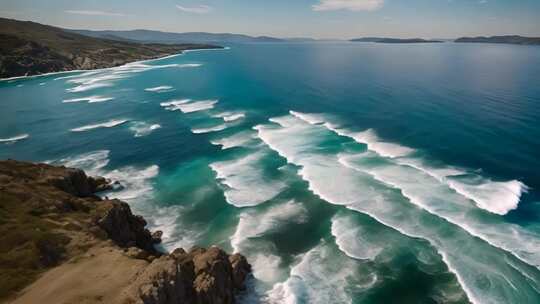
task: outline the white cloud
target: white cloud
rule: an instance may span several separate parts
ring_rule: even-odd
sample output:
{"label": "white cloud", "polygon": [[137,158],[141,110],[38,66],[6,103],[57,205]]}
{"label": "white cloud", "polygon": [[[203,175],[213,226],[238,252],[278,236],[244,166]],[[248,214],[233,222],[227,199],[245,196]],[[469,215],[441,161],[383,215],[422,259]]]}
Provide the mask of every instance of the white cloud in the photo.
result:
{"label": "white cloud", "polygon": [[176,8],[184,12],[202,14],[209,13],[212,9],[213,8],[207,5],[201,5],[190,7],[183,6],[179,5],[176,5]]}
{"label": "white cloud", "polygon": [[97,16],[111,16],[120,17],[127,16],[126,14],[115,12],[96,11],[92,10],[66,10],[65,13],[72,14],[82,15]]}
{"label": "white cloud", "polygon": [[369,11],[376,10],[382,7],[384,3],[384,0],[319,0],[318,4],[312,6],[313,10],[318,11],[346,10],[357,11]]}

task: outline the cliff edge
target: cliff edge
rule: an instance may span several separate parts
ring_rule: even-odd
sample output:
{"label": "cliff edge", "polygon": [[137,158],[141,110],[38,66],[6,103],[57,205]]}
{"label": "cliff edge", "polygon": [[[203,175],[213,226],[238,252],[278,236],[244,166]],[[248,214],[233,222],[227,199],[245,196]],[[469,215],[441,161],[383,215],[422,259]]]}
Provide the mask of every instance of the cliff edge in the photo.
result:
{"label": "cliff edge", "polygon": [[154,245],[160,242],[160,231],[152,233],[145,228],[146,222],[142,217],[133,215],[128,204],[118,200],[100,199],[95,193],[110,188],[110,181],[100,178],[88,177],[82,170],[8,160],[0,163],[0,300],[7,303],[116,303],[120,304],[135,303],[153,304],[170,303],[234,303],[236,295],[245,289],[245,282],[252,268],[241,254],[229,255],[218,247],[204,248],[195,247],[187,251],[180,248],[166,254],[155,250]]}

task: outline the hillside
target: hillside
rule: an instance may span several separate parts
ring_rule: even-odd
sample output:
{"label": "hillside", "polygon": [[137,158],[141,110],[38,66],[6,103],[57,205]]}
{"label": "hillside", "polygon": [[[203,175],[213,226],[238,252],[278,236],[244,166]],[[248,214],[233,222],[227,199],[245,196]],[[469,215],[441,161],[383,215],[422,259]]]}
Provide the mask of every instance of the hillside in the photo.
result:
{"label": "hillside", "polygon": [[82,170],[8,160],[0,163],[0,302],[7,301],[14,304],[35,303],[53,303],[57,304],[78,303],[147,304],[185,303],[232,304],[237,293],[245,288],[245,281],[252,269],[245,258],[239,254],[229,255],[217,247],[207,249],[195,247],[187,251],[179,248],[170,253],[159,252],[153,246],[161,242],[161,231],[152,233],[145,228],[146,222],[142,217],[133,215],[128,204],[118,200],[101,199],[94,193],[112,188],[111,182],[102,178],[88,177]]}
{"label": "hillside", "polygon": [[91,37],[141,42],[148,43],[162,43],[166,44],[183,43],[189,42],[194,43],[244,43],[267,42],[282,42],[286,40],[272,37],[262,36],[255,37],[241,34],[221,33],[192,32],[180,33],[146,30],[139,30],[117,31],[109,30],[103,31],[81,30],[65,30],[67,31]]}
{"label": "hillside", "polygon": [[404,43],[402,44],[417,43],[441,43],[444,41],[434,40],[429,40],[418,38],[409,38],[405,39],[397,38],[390,38],[370,37],[365,37],[363,38],[359,38],[350,40],[350,41],[355,42],[364,42],[385,43],[393,43],[397,44]]}
{"label": "hillside", "polygon": [[510,35],[506,36],[502,36],[480,37],[464,37],[456,39],[455,42],[460,43],[486,43],[509,44],[532,45],[540,45],[540,37],[526,37],[515,35]]}
{"label": "hillside", "polygon": [[62,29],[37,23],[0,18],[0,78],[30,75],[35,75],[52,72],[103,68],[116,66],[134,61],[150,59],[178,53],[191,49],[217,48],[219,47],[205,44],[177,44],[173,45],[157,44],[144,44],[127,41],[122,41],[107,39],[89,37],[71,32],[67,32]]}

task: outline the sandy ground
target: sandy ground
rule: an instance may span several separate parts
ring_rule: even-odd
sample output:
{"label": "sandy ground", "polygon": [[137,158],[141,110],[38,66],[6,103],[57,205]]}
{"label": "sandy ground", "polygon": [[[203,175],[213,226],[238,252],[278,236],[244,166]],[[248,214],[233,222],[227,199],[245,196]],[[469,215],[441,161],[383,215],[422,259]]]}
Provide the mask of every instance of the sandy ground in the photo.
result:
{"label": "sandy ground", "polygon": [[126,304],[126,297],[123,293],[127,286],[134,281],[136,274],[147,266],[148,262],[126,256],[121,249],[105,245],[94,247],[81,257],[75,258],[61,265],[46,272],[36,281],[22,291],[20,296],[9,303],[18,304],[90,304],[99,303]]}

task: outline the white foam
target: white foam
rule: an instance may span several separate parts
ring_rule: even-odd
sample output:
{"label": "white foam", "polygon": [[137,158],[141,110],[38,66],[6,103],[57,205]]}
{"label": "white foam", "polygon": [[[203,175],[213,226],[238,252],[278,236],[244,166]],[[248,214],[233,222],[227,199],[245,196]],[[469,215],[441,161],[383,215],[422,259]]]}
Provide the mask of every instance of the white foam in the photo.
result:
{"label": "white foam", "polygon": [[191,101],[190,99],[182,99],[180,100],[173,100],[166,102],[164,102],[160,103],[160,106],[165,108],[166,110],[173,111],[180,110],[179,104],[180,105],[185,104]]}
{"label": "white foam", "polygon": [[[439,253],[451,272],[455,274],[459,283],[472,303],[493,303],[510,293],[517,299],[525,300],[535,292],[527,278],[506,263],[509,253],[467,231],[467,227],[459,224],[461,222],[445,220],[424,209],[410,205],[408,198],[414,203],[417,198],[408,191],[400,193],[387,186],[378,182],[372,176],[341,164],[337,156],[325,153],[319,145],[324,142],[319,139],[326,136],[327,125],[313,125],[292,116],[271,119],[282,127],[268,125],[255,127],[260,138],[271,148],[287,159],[287,162],[300,166],[299,175],[307,182],[310,190],[327,202],[338,205],[343,205],[349,209],[366,214],[382,224],[395,230],[408,237],[421,238],[429,242]],[[531,235],[524,239],[520,237],[522,244],[513,246],[514,250],[523,250],[524,257],[531,253],[530,248],[540,248],[536,244],[540,238]],[[415,180],[415,174],[406,174],[401,177],[413,185],[422,185],[424,181]],[[452,206],[450,202],[446,204],[437,204],[440,213],[446,207],[450,208],[447,213],[452,215]],[[506,231],[507,239],[515,238],[518,227]],[[454,216],[465,219],[475,215],[454,212]],[[494,233],[486,224],[484,234],[488,235]],[[516,293],[514,286],[519,286],[520,292]],[[393,161],[393,159],[379,158],[379,160]],[[478,285],[481,280],[487,284]],[[528,245],[527,241],[532,241],[532,245]],[[522,263],[516,259],[514,263]],[[528,256],[534,260],[535,256]]]}
{"label": "white foam", "polygon": [[178,108],[184,113],[190,113],[212,109],[217,102],[218,104],[218,100],[205,100],[201,101],[197,101],[188,103],[178,104],[177,107]]}
{"label": "white foam", "polygon": [[103,173],[103,169],[109,164],[109,158],[110,150],[99,150],[91,152],[62,159],[58,161],[53,163],[61,164],[71,168],[79,168],[85,170],[88,175],[93,176],[99,175]]}
{"label": "white foam", "polygon": [[164,85],[165,86],[160,86],[143,89],[146,91],[150,92],[154,92],[158,93],[171,91],[173,88],[172,86],[168,86]]}
{"label": "white foam", "polygon": [[114,181],[118,181],[123,187],[121,190],[112,192],[107,195],[111,198],[115,198],[129,202],[140,201],[144,201],[145,197],[147,200],[154,190],[150,181],[150,180],[156,177],[159,173],[159,167],[156,165],[152,165],[143,169],[132,167],[126,167],[118,169],[105,173],[104,176]]}
{"label": "white foam", "polygon": [[240,219],[235,232],[231,239],[231,246],[235,253],[242,252],[244,243],[248,241],[252,238],[256,238],[262,236],[266,233],[274,231],[281,228],[288,223],[303,223],[307,221],[307,210],[301,205],[303,204],[293,201],[290,201],[273,206],[262,212],[251,210],[245,211],[240,215]]}
{"label": "white foam", "polygon": [[67,89],[68,92],[74,92],[72,93],[78,92],[82,92],[95,89],[97,88],[110,87],[114,85],[110,83],[93,83],[91,84],[82,84],[73,88]]}
{"label": "white foam", "polygon": [[219,114],[213,115],[213,117],[220,118],[221,118],[226,122],[230,122],[239,120],[245,118],[245,113],[241,112],[236,113],[232,112],[225,112]]}
{"label": "white foam", "polygon": [[348,256],[355,259],[366,260],[374,260],[380,253],[384,247],[374,243],[367,239],[367,232],[363,230],[363,227],[354,222],[352,218],[341,215],[337,215],[332,218],[331,234],[336,238],[336,244],[342,252],[343,252]]}
{"label": "white foam", "polygon": [[194,128],[190,131],[195,134],[200,134],[216,132],[224,130],[229,126],[225,124],[221,124],[212,127],[200,128]]}
{"label": "white foam", "polygon": [[249,130],[247,131],[242,131],[238,133],[234,134],[230,136],[214,140],[210,140],[212,144],[221,146],[221,149],[224,150],[229,149],[235,147],[245,146],[251,141],[256,138],[256,134]]}
{"label": "white foam", "polygon": [[14,143],[21,140],[26,139],[29,137],[29,134],[23,134],[19,135],[7,138],[0,138],[0,143]]}
{"label": "white foam", "polygon": [[[322,243],[309,251],[302,256],[299,263],[292,267],[289,277],[286,281],[274,285],[272,289],[267,293],[268,302],[272,304],[289,304],[304,303],[325,304],[329,303],[342,304],[348,304],[352,303],[351,292],[369,289],[376,281],[376,276],[372,273],[357,273],[358,266],[351,259],[344,259],[339,256],[327,245]],[[371,284],[362,284],[365,279],[370,280]]]}
{"label": "white foam", "polygon": [[294,111],[289,111],[290,114],[313,125],[322,124],[326,122],[326,119],[324,115],[320,114],[314,114],[302,113]]}
{"label": "white foam", "polygon": [[228,203],[237,207],[244,207],[255,206],[265,202],[273,198],[277,195],[285,188],[285,184],[278,180],[270,179],[266,177],[262,167],[262,161],[266,154],[262,152],[256,152],[244,157],[228,161],[216,162],[210,164],[211,169],[216,172],[217,178],[225,187],[224,194]]}
{"label": "white foam", "polygon": [[117,119],[115,120],[111,120],[106,122],[88,125],[72,129],[69,131],[76,132],[82,132],[100,128],[110,128],[118,126],[123,124],[129,121],[130,120],[124,119]]}
{"label": "white foam", "polygon": [[[197,67],[203,64],[175,64],[156,66],[148,65],[144,63],[157,62],[162,60],[179,56],[183,55],[183,53],[199,51],[208,51],[206,50],[186,50],[181,53],[169,55],[154,59],[144,60],[128,63],[117,67],[96,69],[89,72],[86,70],[75,70],[55,72],[41,74],[37,75],[25,76],[20,76],[5,78],[0,78],[0,81],[12,81],[18,79],[29,79],[43,77],[51,75],[56,75],[77,73],[81,73],[83,74],[68,76],[62,76],[55,79],[55,80],[59,80],[69,78],[74,78],[95,74],[102,72],[115,71],[129,70],[133,68],[133,66],[139,66],[139,69],[143,65],[151,68],[153,67],[160,68],[173,66],[182,68],[185,67]],[[218,49],[221,50],[227,50],[231,48]],[[147,69],[142,69],[141,71],[149,70]],[[218,50],[217,48],[212,50]]]}
{"label": "white foam", "polygon": [[161,128],[161,125],[157,124],[152,124],[145,122],[140,121],[138,122],[133,122],[131,126],[130,125],[130,130],[134,132],[134,137],[143,137],[148,135],[152,133],[153,131]]}
{"label": "white foam", "polygon": [[202,64],[196,63],[192,63],[190,64],[180,64],[176,67],[183,68],[189,68],[198,67],[202,66]]}
{"label": "white foam", "polygon": [[477,206],[483,209],[496,214],[503,215],[507,214],[511,210],[517,209],[522,193],[527,192],[527,187],[522,183],[520,181],[514,180],[506,182],[497,182],[487,179],[475,180],[473,184],[468,183],[466,179],[460,178],[462,179],[448,179],[447,181],[449,186],[457,192],[475,202]]}
{"label": "white foam", "polygon": [[290,111],[291,115],[303,120],[313,125],[321,124],[330,130],[341,136],[349,137],[359,143],[365,144],[368,148],[382,156],[392,158],[403,157],[411,154],[415,152],[414,149],[397,144],[381,141],[376,134],[374,130],[370,129],[362,132],[354,132],[337,126],[327,120],[323,114],[309,114]]}
{"label": "white foam", "polygon": [[[451,191],[447,183],[450,179],[446,178],[439,179],[431,175],[412,167],[390,163],[386,165],[367,168],[354,163],[354,158],[341,157],[341,161],[345,166],[371,174],[376,179],[401,191],[404,196],[408,198],[410,202],[426,210],[432,214],[436,215],[459,227],[471,235],[480,238],[496,248],[504,249],[521,260],[533,266],[540,267],[540,252],[536,249],[540,247],[540,235],[528,231],[517,225],[507,223],[495,216],[489,217],[485,215],[472,215],[476,210],[467,199]],[[437,172],[436,177],[445,170],[426,170],[430,172]],[[493,189],[493,193],[500,193],[501,190]],[[476,179],[480,182],[485,180],[481,178]],[[497,187],[496,185],[488,184],[492,187]],[[448,172],[457,172],[450,169]]]}
{"label": "white foam", "polygon": [[43,82],[38,84],[40,85],[38,86],[43,86],[47,83]]}
{"label": "white foam", "polygon": [[[100,73],[99,69],[95,71],[92,71],[79,74],[58,77],[54,79],[55,81],[59,80],[70,79],[78,78],[82,78]],[[72,73],[76,73],[78,71],[72,71]],[[80,72],[79,70],[78,72]],[[67,71],[66,73],[68,73]]]}
{"label": "white foam", "polygon": [[80,102],[97,103],[109,101],[115,99],[112,97],[107,97],[96,95],[92,96],[84,97],[80,98],[66,99],[61,102],[66,103],[73,103]]}
{"label": "white foam", "polygon": [[136,63],[131,63],[123,66],[114,68],[112,69],[113,73],[117,74],[134,73],[139,73],[151,70],[169,68],[193,68],[202,66],[202,64],[195,63],[185,64],[176,64],[154,65],[150,65],[140,62],[134,62]]}
{"label": "white foam", "polygon": [[454,167],[449,166],[443,167],[435,167],[424,164],[423,160],[411,158],[402,158],[396,161],[398,164],[405,165],[414,168],[423,172],[431,176],[441,182],[445,182],[448,177],[467,174],[465,170]]}

